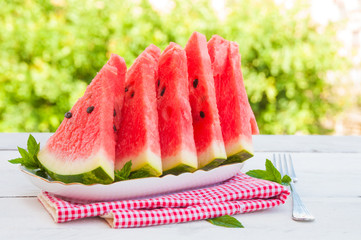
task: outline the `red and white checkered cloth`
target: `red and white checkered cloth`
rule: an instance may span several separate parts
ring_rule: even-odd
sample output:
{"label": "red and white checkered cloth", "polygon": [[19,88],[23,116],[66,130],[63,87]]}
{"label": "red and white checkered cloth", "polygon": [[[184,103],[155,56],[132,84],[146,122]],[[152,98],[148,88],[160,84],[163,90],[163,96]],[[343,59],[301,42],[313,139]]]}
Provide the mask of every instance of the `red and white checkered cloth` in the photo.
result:
{"label": "red and white checkered cloth", "polygon": [[116,201],[91,203],[78,203],[71,201],[67,201],[43,191],[38,197],[40,201],[53,217],[55,222],[59,223],[87,217],[99,216],[105,218],[112,228],[118,228],[140,227],[183,222],[205,219],[216,217],[260,210],[274,207],[284,203],[290,193],[286,187],[273,182],[253,178],[241,173],[234,177],[218,185],[210,187],[182,192],[149,199]]}

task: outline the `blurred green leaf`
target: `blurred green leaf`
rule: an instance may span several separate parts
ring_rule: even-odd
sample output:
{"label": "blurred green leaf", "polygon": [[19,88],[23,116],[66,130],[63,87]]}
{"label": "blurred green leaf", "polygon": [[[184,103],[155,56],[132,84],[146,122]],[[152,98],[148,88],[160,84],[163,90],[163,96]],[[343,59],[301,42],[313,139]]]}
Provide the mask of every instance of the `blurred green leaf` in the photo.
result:
{"label": "blurred green leaf", "polygon": [[326,74],[331,71],[339,71],[347,66],[347,61],[337,54],[340,45],[336,42],[336,25],[317,26],[310,18],[307,4],[302,1],[296,1],[293,8],[288,9],[276,4],[272,1],[226,0],[224,17],[219,18],[210,1],[202,0],[173,0],[168,10],[158,11],[147,0],[135,1],[85,1],[65,0],[53,1],[29,0],[27,1],[5,1],[0,4],[0,20],[0,131],[15,132],[21,131],[32,132],[49,132],[55,131],[63,119],[64,115],[84,92],[87,85],[106,62],[111,53],[116,53],[124,57],[128,66],[152,42],[163,50],[171,40],[184,46],[193,31],[203,32],[209,39],[214,33],[238,43],[242,57],[242,69],[249,98],[262,134],[327,133],[321,124],[322,119],[335,113],[341,106],[330,97],[331,86],[326,80]]}
{"label": "blurred green leaf", "polygon": [[126,180],[129,179],[129,176],[131,172],[132,163],[131,160],[127,162],[126,162],[124,166],[119,170],[115,170],[114,175],[115,176],[114,179],[115,182],[120,181]]}
{"label": "blurred green leaf", "polygon": [[240,222],[235,218],[231,216],[227,215],[225,215],[223,216],[210,219],[207,219],[205,220],[215,225],[224,227],[233,228],[244,228],[244,227],[241,222]]}

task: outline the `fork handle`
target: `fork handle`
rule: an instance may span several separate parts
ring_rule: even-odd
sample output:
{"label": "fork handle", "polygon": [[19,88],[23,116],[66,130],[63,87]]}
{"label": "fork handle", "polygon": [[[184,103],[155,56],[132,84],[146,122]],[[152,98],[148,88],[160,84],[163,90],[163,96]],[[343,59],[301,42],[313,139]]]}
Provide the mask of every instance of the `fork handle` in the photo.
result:
{"label": "fork handle", "polygon": [[290,185],[291,191],[292,192],[293,204],[292,216],[293,220],[298,221],[312,221],[315,219],[303,203],[295,188],[294,184],[291,181]]}

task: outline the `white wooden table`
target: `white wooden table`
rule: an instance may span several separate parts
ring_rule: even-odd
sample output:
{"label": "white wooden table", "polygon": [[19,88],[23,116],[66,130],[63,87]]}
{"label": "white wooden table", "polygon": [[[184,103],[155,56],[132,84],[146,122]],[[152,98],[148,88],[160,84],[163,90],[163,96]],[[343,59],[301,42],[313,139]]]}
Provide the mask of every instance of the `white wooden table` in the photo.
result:
{"label": "white wooden table", "polygon": [[[247,161],[243,171],[258,168],[264,169],[265,158],[272,158],[273,152],[288,152],[292,154],[299,181],[296,186],[305,203],[317,219],[313,222],[303,223],[292,221],[291,216],[291,198],[283,205],[272,209],[234,216],[246,227],[242,229],[229,229],[215,226],[205,221],[201,221],[152,227],[132,229],[111,229],[103,219],[97,218],[89,218],[66,223],[56,224],[35,197],[40,191],[30,183],[20,171],[18,166],[10,164],[7,160],[18,156],[16,149],[17,145],[25,147],[28,134],[24,133],[0,133],[0,239],[92,239],[108,239],[112,238],[123,239],[208,239],[339,239],[361,239],[361,136],[346,137],[324,136],[270,136],[262,135],[254,137],[255,147],[255,156]],[[35,134],[35,137],[43,146],[50,134]]]}

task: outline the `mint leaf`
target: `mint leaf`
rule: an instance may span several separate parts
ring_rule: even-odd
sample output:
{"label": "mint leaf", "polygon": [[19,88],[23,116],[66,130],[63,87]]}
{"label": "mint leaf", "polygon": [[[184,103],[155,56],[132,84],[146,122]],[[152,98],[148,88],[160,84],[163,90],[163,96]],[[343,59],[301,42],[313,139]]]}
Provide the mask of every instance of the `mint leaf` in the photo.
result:
{"label": "mint leaf", "polygon": [[10,163],[17,164],[21,164],[23,162],[23,158],[14,158],[16,159],[8,160]]}
{"label": "mint leaf", "polygon": [[40,166],[42,166],[37,156],[40,149],[40,143],[36,145],[33,153],[33,158],[36,163]]}
{"label": "mint leaf", "polygon": [[114,172],[115,178],[115,182],[124,180],[141,178],[148,177],[150,176],[149,171],[141,170],[136,171],[132,172],[131,171],[132,164],[131,161],[128,161],[123,167],[121,170],[118,170]]}
{"label": "mint leaf", "polygon": [[260,179],[264,179],[266,178],[268,174],[267,171],[263,170],[251,170],[246,173],[246,174],[252,177]]}
{"label": "mint leaf", "polygon": [[31,156],[28,152],[26,152],[28,151],[20,147],[17,147],[20,154],[23,159],[27,160],[32,157]]}
{"label": "mint leaf", "polygon": [[18,158],[14,159],[8,161],[11,163],[16,164],[20,164],[25,167],[31,169],[36,169],[41,168],[42,170],[42,167],[40,163],[37,158],[37,155],[39,151],[40,147],[40,142],[39,145],[31,134],[30,133],[27,143],[27,147],[28,149],[26,150],[18,146],[18,150],[22,158]]}
{"label": "mint leaf", "polygon": [[37,156],[40,149],[40,143],[37,143],[34,137],[30,134],[27,141],[27,150],[24,149],[18,146],[18,150],[21,156],[21,158],[17,158],[9,160],[8,161],[13,164],[20,164],[25,167],[29,169],[34,169],[37,175],[44,178],[48,178],[48,175],[45,169],[39,161]]}
{"label": "mint leaf", "polygon": [[27,149],[32,156],[36,156],[40,149],[40,143],[38,144],[33,136],[30,133],[27,143]]}
{"label": "mint leaf", "polygon": [[231,228],[244,228],[244,227],[237,219],[233,217],[228,215],[226,215],[219,217],[210,219],[206,219],[206,220],[214,225],[219,226]]}
{"label": "mint leaf", "polygon": [[283,185],[288,186],[292,180],[288,175],[284,175],[282,178],[281,183]]}
{"label": "mint leaf", "polygon": [[268,173],[271,179],[269,180],[275,182],[276,182],[280,184],[281,184],[281,176],[280,172],[276,169],[270,160],[266,159],[266,163],[265,164],[267,173]]}
{"label": "mint leaf", "polygon": [[22,160],[21,165],[25,166],[27,168],[31,169],[35,169],[39,168],[39,166],[37,162],[35,161],[33,157],[29,152],[22,148],[18,147],[18,150],[21,156],[22,156]]}
{"label": "mint leaf", "polygon": [[132,163],[131,160],[129,161],[125,164],[121,170],[118,170],[114,172],[115,178],[114,180],[115,182],[129,179],[129,177],[131,170]]}
{"label": "mint leaf", "polygon": [[265,164],[266,170],[251,170],[245,173],[248,175],[255,178],[271,181],[287,186],[292,181],[290,177],[287,175],[285,175],[282,177],[279,171],[274,166],[270,160],[266,159],[266,163]]}

